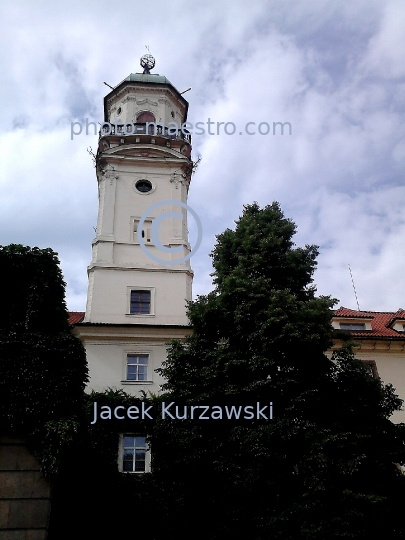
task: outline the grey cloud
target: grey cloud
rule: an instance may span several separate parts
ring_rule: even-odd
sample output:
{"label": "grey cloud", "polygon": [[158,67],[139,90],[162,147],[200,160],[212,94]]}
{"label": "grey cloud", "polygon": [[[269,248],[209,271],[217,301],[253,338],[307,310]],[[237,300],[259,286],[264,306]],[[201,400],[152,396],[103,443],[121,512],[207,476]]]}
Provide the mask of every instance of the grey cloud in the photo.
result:
{"label": "grey cloud", "polygon": [[193,138],[193,153],[204,157],[191,185],[189,203],[203,220],[204,238],[200,251],[190,260],[195,271],[194,294],[209,292],[211,286],[209,253],[217,235],[239,217],[243,204],[258,200],[262,206],[278,199],[286,215],[298,222],[298,244],[314,243],[322,246],[316,278],[319,293],[331,294],[352,308],[354,299],[346,263],[351,263],[363,309],[395,310],[404,294],[403,251],[405,224],[403,100],[402,32],[398,24],[404,9],[396,0],[357,0],[353,2],[314,0],[310,2],[259,0],[253,2],[221,0],[213,11],[211,3],[177,0],[177,10],[167,0],[155,2],[154,16],[134,34],[134,23],[143,11],[142,3],[124,0],[120,9],[111,10],[111,2],[99,0],[96,10],[86,3],[75,5],[75,11],[64,4],[47,10],[48,16],[40,15],[33,2],[19,2],[17,22],[5,16],[0,57],[6,76],[0,92],[4,108],[4,128],[0,133],[0,243],[16,242],[52,247],[59,252],[67,284],[69,308],[84,309],[87,288],[86,267],[90,260],[97,209],[97,182],[86,148],[96,144],[97,137],[82,135],[71,142],[69,128],[70,120],[101,119],[103,97],[108,91],[101,81],[115,85],[131,72],[139,71],[139,59],[147,42],[157,60],[156,72],[166,76],[180,91],[192,86],[193,90],[184,96],[189,100],[191,121],[230,121],[239,126],[249,121],[290,121],[294,127],[292,137],[205,136]]}

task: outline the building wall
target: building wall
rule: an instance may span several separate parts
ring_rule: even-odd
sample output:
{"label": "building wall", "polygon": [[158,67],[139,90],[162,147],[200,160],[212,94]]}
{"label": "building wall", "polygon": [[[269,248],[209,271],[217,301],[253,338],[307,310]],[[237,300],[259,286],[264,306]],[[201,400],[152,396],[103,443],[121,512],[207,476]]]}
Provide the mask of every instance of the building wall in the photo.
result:
{"label": "building wall", "polygon": [[[186,314],[186,303],[191,285],[191,278],[188,274],[171,271],[150,272],[118,269],[114,271],[110,269],[104,271],[100,268],[94,275],[94,282],[90,323],[137,324],[169,324],[187,325],[188,321]],[[147,315],[129,314],[130,291],[138,289],[151,289],[152,307],[153,313]],[[101,290],[104,294],[95,294]]]}
{"label": "building wall", "polygon": [[[405,400],[405,341],[373,340],[365,340],[353,339],[357,345],[354,349],[355,354],[358,359],[367,363],[371,362],[375,362],[377,372],[376,375],[380,377],[384,384],[392,384],[395,389],[397,394],[401,399]],[[395,411],[392,417],[393,422],[398,423],[405,422],[405,410],[400,411]],[[331,356],[333,350],[341,347],[343,343],[335,339],[335,343],[328,355]]]}
{"label": "building wall", "polygon": [[[139,325],[135,326],[127,325],[93,325],[84,323],[76,325],[73,332],[82,340],[86,348],[88,362],[90,374],[90,381],[85,391],[89,392],[94,391],[102,392],[109,388],[123,389],[128,394],[140,396],[141,391],[156,394],[160,393],[160,386],[164,381],[155,371],[164,361],[167,357],[167,348],[171,339],[184,339],[186,335],[190,335],[192,331],[190,327]],[[127,381],[126,376],[126,363],[128,354],[133,355],[148,355],[148,376],[147,381]]]}
{"label": "building wall", "polygon": [[23,441],[13,436],[1,436],[0,441],[0,540],[47,540],[50,510],[50,497],[51,492],[50,485],[41,472],[39,463],[26,447]]}

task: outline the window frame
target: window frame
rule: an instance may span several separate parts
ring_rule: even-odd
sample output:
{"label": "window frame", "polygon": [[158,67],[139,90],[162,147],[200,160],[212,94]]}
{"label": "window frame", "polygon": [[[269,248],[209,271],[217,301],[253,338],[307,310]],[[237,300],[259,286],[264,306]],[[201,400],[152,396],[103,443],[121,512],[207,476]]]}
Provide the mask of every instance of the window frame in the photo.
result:
{"label": "window frame", "polygon": [[392,329],[400,334],[404,334],[405,332],[405,322],[402,320],[396,320],[392,326]]}
{"label": "window frame", "polygon": [[[155,317],[155,287],[139,286],[127,286],[127,311],[126,315],[130,317],[136,317],[134,318],[145,317]],[[132,292],[150,292],[150,304],[149,302],[150,309],[149,313],[131,313],[131,302]]]}
{"label": "window frame", "polygon": [[[127,474],[145,474],[151,471],[151,456],[150,443],[148,439],[148,435],[143,433],[135,433],[121,433],[119,436],[118,461],[118,469],[120,473]],[[124,437],[145,437],[145,469],[141,471],[131,470],[133,471],[124,471]],[[136,451],[136,441],[135,443],[134,450],[134,455]]]}
{"label": "window frame", "polygon": [[[145,346],[145,344],[139,343],[133,343],[123,348],[121,359],[121,373],[122,377],[120,382],[122,386],[143,386],[152,385],[154,382],[155,351],[155,346]],[[147,373],[147,379],[142,381],[140,380],[131,380],[127,379],[127,360],[128,356],[148,356]]]}
{"label": "window frame", "polygon": [[367,365],[371,367],[371,372],[373,377],[375,378],[379,378],[378,370],[377,369],[377,365],[375,360],[364,360],[362,359],[363,364]]}
{"label": "window frame", "polygon": [[[156,123],[156,116],[149,110],[144,110],[142,111],[138,111],[136,114],[136,122],[145,124],[148,123]],[[144,118],[148,115],[149,115],[149,119]]]}
{"label": "window frame", "polygon": [[[361,323],[355,322],[357,323],[351,322],[340,322],[339,324],[340,330],[350,332],[363,332],[367,331],[366,327],[366,323]],[[347,327],[346,328],[342,327],[342,325]]]}
{"label": "window frame", "polygon": [[[153,221],[152,219],[145,219],[142,232],[142,238],[145,245],[153,245],[151,235],[151,229]],[[139,245],[139,241],[137,232],[140,220],[140,218],[134,217],[132,220],[132,243]]]}
{"label": "window frame", "polygon": [[[144,196],[148,196],[153,193],[156,189],[156,182],[153,180],[147,175],[143,175],[138,177],[133,180],[132,185],[133,189],[136,193],[137,195]],[[151,190],[149,191],[143,192],[138,190],[136,186],[136,184],[141,181],[145,181],[149,182],[152,186]]]}
{"label": "window frame", "polygon": [[[153,189],[153,185],[151,181],[143,178],[143,179],[136,180],[135,185],[135,189],[136,189],[138,193],[146,194],[151,192]],[[148,189],[140,189],[140,187],[139,187],[142,183],[146,184],[148,187]]]}
{"label": "window frame", "polygon": [[[150,380],[149,376],[150,366],[150,353],[142,353],[138,352],[134,353],[126,353],[125,377],[124,381],[131,383],[146,383]],[[138,379],[140,378],[133,379],[129,379],[128,376],[129,375],[128,370],[129,365],[128,362],[128,358],[139,358],[142,357],[146,357],[146,364],[142,363],[142,364],[137,363],[129,364],[135,366],[146,366],[146,379]]]}

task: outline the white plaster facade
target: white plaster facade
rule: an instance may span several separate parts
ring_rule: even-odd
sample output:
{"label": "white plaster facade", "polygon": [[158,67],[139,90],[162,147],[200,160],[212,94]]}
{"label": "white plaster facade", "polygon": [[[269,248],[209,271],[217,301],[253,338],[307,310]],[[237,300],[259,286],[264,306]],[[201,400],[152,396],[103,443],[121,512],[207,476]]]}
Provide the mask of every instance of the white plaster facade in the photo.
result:
{"label": "white plaster facade", "polygon": [[[174,338],[182,339],[191,332],[186,314],[186,301],[191,299],[193,274],[189,259],[181,263],[169,264],[190,253],[187,225],[187,211],[174,202],[186,203],[193,165],[191,158],[191,137],[180,131],[176,136],[159,127],[155,133],[145,125],[145,120],[160,122],[165,126],[174,121],[180,127],[187,119],[188,103],[165,77],[157,75],[131,74],[108,94],[104,100],[105,122],[117,123],[113,130],[106,125],[101,129],[96,162],[99,202],[97,230],[92,246],[92,259],[88,269],[89,284],[85,317],[82,323],[76,324],[74,332],[83,340],[86,350],[90,373],[89,390],[103,391],[107,388],[121,388],[131,394],[137,394],[142,390],[158,393],[162,381],[155,371],[166,358],[167,343]],[[158,236],[162,246],[176,253],[164,253],[155,246],[151,232],[154,220],[167,212],[181,213],[184,219],[168,216],[160,223]],[[143,251],[139,243],[138,228],[142,215],[145,219],[142,229],[142,239],[149,253],[159,258],[159,263]],[[164,201],[172,201],[149,211],[150,206]],[[124,133],[124,123],[134,123]],[[129,356],[133,364],[140,363],[129,369]]]}
{"label": "white plaster facade", "polygon": [[[400,398],[405,400],[405,311],[400,309],[396,312],[362,312],[339,307],[332,321],[333,328],[338,331],[342,330],[342,325],[353,325],[350,333],[355,344],[354,352],[357,358],[369,365],[374,376],[379,377],[386,384],[392,384]],[[392,419],[395,423],[405,422],[405,411],[403,407],[403,410],[394,412]],[[343,345],[343,341],[337,337],[333,340],[334,345],[328,352],[329,356]],[[355,326],[364,325],[363,330]]]}

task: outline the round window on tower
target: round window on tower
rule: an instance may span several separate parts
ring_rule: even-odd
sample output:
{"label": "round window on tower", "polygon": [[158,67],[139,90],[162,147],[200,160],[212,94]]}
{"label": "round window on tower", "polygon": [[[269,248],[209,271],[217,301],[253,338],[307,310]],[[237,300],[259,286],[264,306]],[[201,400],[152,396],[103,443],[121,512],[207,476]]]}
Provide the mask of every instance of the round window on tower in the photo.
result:
{"label": "round window on tower", "polygon": [[143,180],[138,180],[135,185],[136,190],[142,193],[147,193],[151,191],[152,189],[152,183],[148,180],[147,180],[141,179]]}

